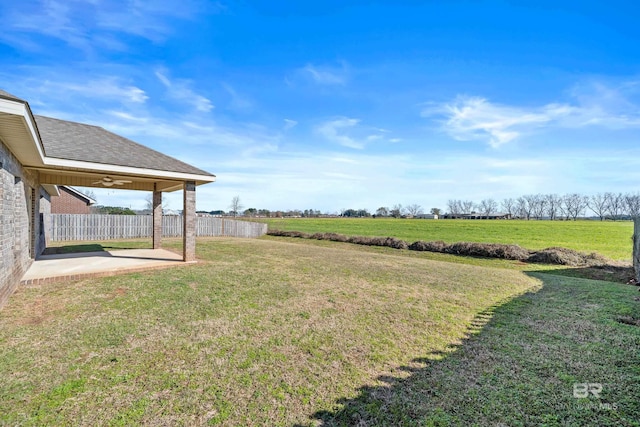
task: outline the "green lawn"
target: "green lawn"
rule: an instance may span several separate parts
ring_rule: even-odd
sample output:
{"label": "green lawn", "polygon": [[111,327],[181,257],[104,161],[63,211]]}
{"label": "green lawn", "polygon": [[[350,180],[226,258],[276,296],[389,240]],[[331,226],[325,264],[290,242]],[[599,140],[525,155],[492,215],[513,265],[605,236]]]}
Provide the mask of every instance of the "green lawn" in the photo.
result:
{"label": "green lawn", "polygon": [[[152,272],[20,288],[0,314],[0,425],[314,425],[322,420],[326,425],[632,425],[640,412],[639,327],[618,323],[616,317],[640,318],[637,288],[613,283],[564,277],[543,272],[521,271],[527,266],[505,263],[456,257],[457,263],[433,260],[430,254],[336,243],[285,239],[198,239],[199,264]],[[572,394],[575,383],[602,383],[601,398],[575,399]],[[133,243],[104,242],[98,246],[122,247]]]}
{"label": "green lawn", "polygon": [[494,243],[517,244],[528,249],[537,250],[553,246],[559,246],[586,252],[596,252],[616,260],[631,260],[633,225],[631,221],[606,222],[594,221],[528,221],[512,220],[508,221],[486,220],[434,220],[371,218],[356,219],[342,218],[314,219],[299,218],[301,219],[275,219],[265,220],[272,229],[301,231],[310,233],[319,232],[332,232],[349,235],[378,236],[388,236],[395,237],[411,242],[419,240],[430,241],[440,240],[450,243],[461,241]]}

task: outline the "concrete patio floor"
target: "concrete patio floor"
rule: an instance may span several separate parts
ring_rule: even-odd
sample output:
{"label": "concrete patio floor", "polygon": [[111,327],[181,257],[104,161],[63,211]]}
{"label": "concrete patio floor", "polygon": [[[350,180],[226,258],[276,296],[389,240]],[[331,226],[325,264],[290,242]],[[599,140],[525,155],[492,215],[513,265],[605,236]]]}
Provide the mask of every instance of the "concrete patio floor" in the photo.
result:
{"label": "concrete patio floor", "polygon": [[93,252],[47,255],[40,256],[31,266],[21,280],[21,284],[31,285],[64,280],[76,280],[89,277],[103,277],[132,272],[136,272],[176,266],[183,266],[190,263],[184,263],[181,255],[162,249],[129,249],[123,250]]}

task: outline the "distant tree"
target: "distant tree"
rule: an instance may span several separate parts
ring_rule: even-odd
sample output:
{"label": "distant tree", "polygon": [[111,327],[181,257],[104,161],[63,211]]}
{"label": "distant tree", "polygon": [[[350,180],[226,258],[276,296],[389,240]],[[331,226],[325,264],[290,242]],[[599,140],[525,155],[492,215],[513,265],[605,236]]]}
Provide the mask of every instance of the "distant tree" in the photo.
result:
{"label": "distant tree", "polygon": [[247,217],[255,217],[257,213],[257,209],[255,208],[247,208],[243,213],[244,216]]}
{"label": "distant tree", "polygon": [[523,218],[529,220],[531,215],[531,212],[527,203],[527,200],[522,196],[516,200],[516,204],[515,209],[516,213],[519,218]]}
{"label": "distant tree", "polygon": [[563,196],[563,200],[566,214],[568,218],[572,218],[574,220],[583,213],[588,204],[588,199],[587,197],[577,193],[573,193],[571,194],[567,194]]}
{"label": "distant tree", "polygon": [[608,215],[614,220],[619,219],[622,215],[625,209],[624,202],[624,195],[621,193],[605,193],[608,201]]}
{"label": "distant tree", "polygon": [[232,198],[231,204],[229,206],[231,215],[232,214],[235,218],[240,212],[240,210],[244,207],[241,203],[240,197],[237,195]]}
{"label": "distant tree", "polygon": [[467,214],[468,214],[472,213],[475,203],[471,200],[465,200],[460,202],[461,210],[462,208],[462,213]]}
{"label": "distant tree", "polygon": [[385,217],[389,216],[389,209],[386,207],[379,207],[376,211],[376,216],[381,217]]}
{"label": "distant tree", "polygon": [[409,215],[414,216],[416,216],[423,213],[423,209],[420,205],[416,204],[411,204],[406,207],[406,211]]}
{"label": "distant tree", "polygon": [[95,206],[95,212],[99,214],[120,215],[137,215],[134,211],[129,208],[118,207],[108,206],[100,206]]}
{"label": "distant tree", "polygon": [[512,198],[506,198],[502,200],[501,206],[503,213],[513,216],[515,214],[514,210],[515,210],[516,203],[514,199]]}
{"label": "distant tree", "polygon": [[347,209],[342,212],[341,216],[346,217],[357,217],[358,215],[358,211],[354,209]]}
{"label": "distant tree", "polygon": [[477,206],[480,213],[487,216],[491,215],[497,212],[498,205],[496,201],[492,199],[484,199]]}
{"label": "distant tree", "polygon": [[225,211],[221,210],[213,210],[208,212],[210,213],[208,214],[213,215],[225,215]]}
{"label": "distant tree", "polygon": [[543,218],[546,210],[547,199],[541,194],[537,194],[532,196],[532,203],[533,215],[539,220]]}
{"label": "distant tree", "polygon": [[608,212],[609,208],[609,199],[606,194],[598,193],[588,197],[588,207],[595,215],[599,217],[600,221],[604,220]]}
{"label": "distant tree", "polygon": [[[148,193],[146,197],[145,198],[145,208],[146,210],[153,211],[153,193]],[[170,208],[167,200],[163,196],[161,205],[163,211]]]}
{"label": "distant tree", "polygon": [[520,218],[525,218],[529,221],[534,214],[535,209],[537,205],[538,197],[537,195],[526,195],[519,197],[516,201],[516,209]]}
{"label": "distant tree", "polygon": [[433,215],[440,216],[441,214],[441,209],[439,208],[432,208],[431,207],[430,212]]}
{"label": "distant tree", "polygon": [[397,204],[393,206],[393,207],[389,212],[392,217],[396,218],[400,218],[404,213],[404,209],[402,205],[401,204]]}
{"label": "distant tree", "polygon": [[544,196],[546,203],[546,213],[550,220],[555,220],[557,216],[562,210],[562,197],[556,194],[548,194]]}
{"label": "distant tree", "polygon": [[640,216],[640,193],[627,193],[624,197],[624,202],[627,214],[631,217],[636,218]]}
{"label": "distant tree", "polygon": [[447,201],[447,209],[448,213],[453,215],[457,215],[462,213],[462,209],[461,204],[459,200],[455,200],[451,199]]}
{"label": "distant tree", "polygon": [[365,209],[347,209],[343,211],[342,216],[345,217],[358,217],[356,218],[363,217],[369,217],[372,215]]}

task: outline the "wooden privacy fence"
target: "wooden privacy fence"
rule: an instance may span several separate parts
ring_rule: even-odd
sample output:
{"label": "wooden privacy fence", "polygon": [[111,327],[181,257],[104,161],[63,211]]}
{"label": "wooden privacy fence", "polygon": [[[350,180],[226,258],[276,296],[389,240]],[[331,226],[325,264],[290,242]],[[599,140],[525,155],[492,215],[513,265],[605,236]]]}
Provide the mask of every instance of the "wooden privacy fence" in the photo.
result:
{"label": "wooden privacy fence", "polygon": [[[74,214],[43,214],[45,233],[47,241],[61,241],[104,240],[152,237],[152,215],[96,215]],[[219,236],[253,238],[267,234],[267,224],[210,217],[197,217],[196,226],[196,236]],[[183,216],[163,216],[163,237],[182,237],[183,225]]]}

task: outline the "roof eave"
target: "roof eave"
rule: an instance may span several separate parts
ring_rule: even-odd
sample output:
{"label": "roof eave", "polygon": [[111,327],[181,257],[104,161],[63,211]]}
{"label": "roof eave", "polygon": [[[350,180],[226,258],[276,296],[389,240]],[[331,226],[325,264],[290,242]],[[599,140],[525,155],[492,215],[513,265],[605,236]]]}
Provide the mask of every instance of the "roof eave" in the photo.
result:
{"label": "roof eave", "polygon": [[187,181],[194,181],[199,185],[214,182],[217,178],[213,175],[194,174],[141,168],[88,162],[73,160],[45,157],[44,167],[56,167],[105,173],[140,176],[153,178],[174,180]]}

